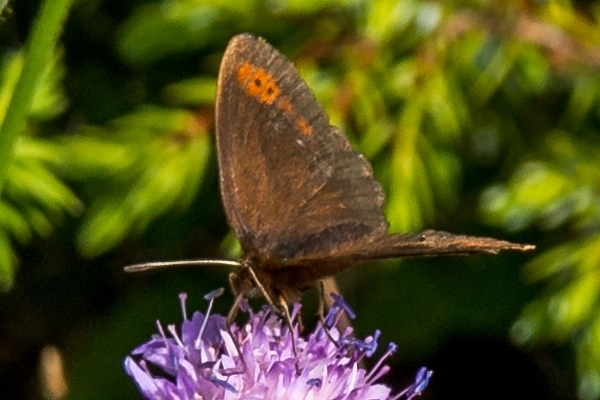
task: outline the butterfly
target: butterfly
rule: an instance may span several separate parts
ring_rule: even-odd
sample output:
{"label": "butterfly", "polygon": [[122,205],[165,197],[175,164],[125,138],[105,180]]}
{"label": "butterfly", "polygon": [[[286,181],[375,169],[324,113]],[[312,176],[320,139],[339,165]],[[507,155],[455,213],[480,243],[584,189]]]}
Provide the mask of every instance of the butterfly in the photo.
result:
{"label": "butterfly", "polygon": [[287,312],[287,304],[298,301],[303,292],[320,280],[361,262],[387,258],[482,253],[497,253],[501,250],[529,251],[535,246],[482,237],[475,237],[430,230],[415,234],[388,233],[388,223],[383,212],[385,197],[381,186],[374,177],[371,166],[364,156],[355,150],[339,128],[330,125],[327,115],[292,63],[264,40],[249,34],[240,34],[231,40],[221,61],[216,98],[216,134],[222,199],[228,222],[243,248],[243,256],[240,262],[203,260],[144,264],[127,267],[130,272],[163,265],[220,263],[237,266],[230,276],[231,287],[237,299],[262,294],[271,305],[283,306]]}

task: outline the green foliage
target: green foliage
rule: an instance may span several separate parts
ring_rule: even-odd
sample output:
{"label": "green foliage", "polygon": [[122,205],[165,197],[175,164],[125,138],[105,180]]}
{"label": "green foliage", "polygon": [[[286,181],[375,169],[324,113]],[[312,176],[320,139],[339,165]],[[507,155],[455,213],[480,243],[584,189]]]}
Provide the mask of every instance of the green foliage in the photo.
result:
{"label": "green foliage", "polygon": [[600,305],[600,231],[600,217],[598,183],[600,179],[599,144],[589,140],[578,139],[567,131],[549,133],[538,150],[520,165],[508,183],[489,188],[484,194],[482,204],[485,215],[491,223],[501,225],[510,230],[521,230],[536,225],[541,229],[554,232],[562,241],[542,253],[526,266],[525,275],[529,282],[545,281],[550,285],[545,293],[528,305],[514,325],[511,333],[514,340],[521,344],[532,345],[550,341],[573,341],[577,352],[580,381],[580,397],[586,399],[596,399],[600,392],[600,370],[597,326],[600,322],[600,316],[597,311]]}
{"label": "green foliage", "polygon": [[[56,174],[56,169],[60,161],[60,152],[53,142],[34,136],[35,125],[31,124],[16,142],[13,161],[9,166],[0,205],[0,282],[0,287],[7,289],[12,285],[15,268],[19,261],[11,238],[24,245],[30,241],[34,233],[43,236],[48,236],[52,230],[52,225],[61,221],[66,213],[74,214],[80,212],[82,206],[76,196]],[[41,122],[55,118],[66,109],[67,101],[60,83],[65,74],[59,51],[46,68],[41,81],[34,94],[28,116],[33,120]],[[0,69],[0,114],[5,115],[23,67],[24,58],[21,53],[6,54]]]}
{"label": "green foliage", "polygon": [[73,179],[81,180],[87,185],[92,185],[101,190],[93,190],[93,199],[83,220],[77,244],[83,255],[89,257],[96,256],[109,250],[119,243],[130,233],[141,233],[152,220],[173,209],[183,210],[189,207],[199,188],[211,150],[209,135],[205,121],[200,116],[184,110],[148,107],[114,120],[107,129],[87,127],[77,137],[61,140],[66,155],[63,167]]}

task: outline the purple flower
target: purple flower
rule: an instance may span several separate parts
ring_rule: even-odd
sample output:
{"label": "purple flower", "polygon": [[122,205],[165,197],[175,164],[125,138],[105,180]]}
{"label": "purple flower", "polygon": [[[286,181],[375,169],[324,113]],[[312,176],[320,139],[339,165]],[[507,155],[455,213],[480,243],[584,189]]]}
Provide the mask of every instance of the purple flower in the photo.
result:
{"label": "purple flower", "polygon": [[[343,312],[352,315],[351,308],[338,296],[334,297],[335,302],[326,318],[326,328],[320,325],[306,338],[298,337],[297,324],[294,328],[298,353],[294,355],[292,343],[293,337],[285,324],[268,307],[257,313],[245,309],[250,318],[242,328],[234,324],[228,330],[225,317],[210,314],[214,298],[221,294],[221,289],[205,296],[210,302],[206,316],[196,311],[189,321],[185,309],[185,295],[180,295],[184,317],[184,321],[178,334],[174,325],[168,326],[169,336],[158,322],[160,334],[133,350],[124,362],[126,371],[134,380],[143,395],[149,399],[207,399],[312,399],[316,400],[411,399],[425,389],[433,372],[422,367],[418,372],[414,383],[398,394],[392,396],[390,387],[376,382],[390,370],[383,360],[395,352],[396,347],[393,343],[370,371],[359,367],[359,362],[373,353],[377,346],[379,331],[363,340],[352,337],[352,329],[348,327],[342,335],[334,326]],[[293,319],[297,316],[301,306],[294,305],[292,315]]]}

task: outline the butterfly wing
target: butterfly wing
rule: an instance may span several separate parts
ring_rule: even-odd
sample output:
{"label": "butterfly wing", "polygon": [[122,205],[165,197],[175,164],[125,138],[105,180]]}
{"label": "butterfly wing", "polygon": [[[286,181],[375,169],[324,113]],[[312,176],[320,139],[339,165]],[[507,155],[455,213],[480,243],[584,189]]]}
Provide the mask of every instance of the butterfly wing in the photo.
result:
{"label": "butterfly wing", "polygon": [[217,136],[221,191],[228,220],[246,253],[257,257],[276,267],[304,259],[323,258],[344,251],[357,243],[367,244],[386,233],[388,225],[382,211],[384,199],[382,188],[373,177],[371,166],[363,156],[355,151],[340,130],[329,125],[327,116],[292,64],[265,41],[244,33],[232,39],[224,55],[219,76],[216,108]]}
{"label": "butterfly wing", "polygon": [[[362,261],[388,258],[433,256],[442,255],[464,255],[480,253],[496,254],[503,250],[526,251],[534,249],[535,245],[525,244],[519,244],[487,237],[481,237],[453,234],[442,231],[428,230],[418,234],[393,234],[383,235],[365,246],[357,246],[346,251],[337,253],[327,261],[333,264],[339,263],[343,265]],[[298,260],[302,263],[309,264],[317,262],[319,260]]]}
{"label": "butterfly wing", "polygon": [[223,202],[229,222],[248,256],[258,258],[263,268],[301,267],[289,272],[290,280],[312,280],[329,275],[362,260],[398,257],[450,254],[495,253],[501,250],[530,250],[533,246],[515,244],[500,240],[429,231],[419,234],[387,234],[388,223],[383,213],[384,194],[380,185],[374,178],[369,162],[353,148],[340,130],[329,125],[327,116],[292,64],[262,39],[244,33],[232,39],[224,55],[220,71],[217,98],[217,141]]}
{"label": "butterfly wing", "polygon": [[333,275],[351,265],[370,260],[404,257],[416,257],[446,255],[464,255],[480,253],[496,254],[503,250],[524,251],[533,250],[535,246],[527,244],[517,244],[492,238],[457,235],[441,231],[428,230],[419,234],[385,234],[365,245],[360,245],[338,252],[325,259],[320,258],[296,260],[281,271],[277,279],[287,282],[293,282],[299,287],[306,286],[317,280]]}
{"label": "butterfly wing", "polygon": [[367,248],[356,252],[352,256],[359,259],[379,259],[383,258],[440,255],[451,255],[481,253],[497,254],[500,250],[513,250],[522,251],[533,250],[535,246],[527,244],[517,244],[492,238],[458,235],[440,231],[428,230],[419,234],[397,234],[387,235],[378,239]]}

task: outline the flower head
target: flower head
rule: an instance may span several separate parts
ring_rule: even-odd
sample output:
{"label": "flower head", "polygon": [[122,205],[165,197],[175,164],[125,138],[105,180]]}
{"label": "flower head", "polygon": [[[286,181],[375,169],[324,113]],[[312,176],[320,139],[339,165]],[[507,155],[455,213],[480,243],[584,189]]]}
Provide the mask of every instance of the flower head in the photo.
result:
{"label": "flower head", "polygon": [[[342,313],[353,315],[348,305],[338,296],[334,297],[334,304],[327,315],[324,326],[319,326],[305,338],[299,337],[295,325],[293,334],[281,320],[268,307],[255,314],[246,307],[250,319],[241,327],[234,324],[228,328],[224,317],[210,314],[214,298],[220,294],[221,290],[205,296],[210,302],[206,316],[196,311],[189,320],[185,311],[185,295],[181,295],[184,320],[179,334],[173,325],[168,326],[169,336],[158,322],[159,335],[138,347],[124,360],[125,369],[147,399],[323,399],[352,400],[369,399],[411,399],[425,389],[432,372],[424,367],[420,369],[413,385],[393,397],[390,388],[377,382],[390,368],[382,362],[397,349],[392,343],[387,351],[369,372],[359,366],[359,362],[375,352],[379,331],[363,340],[352,337],[351,327],[341,334],[335,326]],[[292,315],[293,319],[297,316],[301,306],[294,305]],[[297,354],[293,351],[293,340],[296,340]],[[156,375],[150,370],[160,372]]]}

